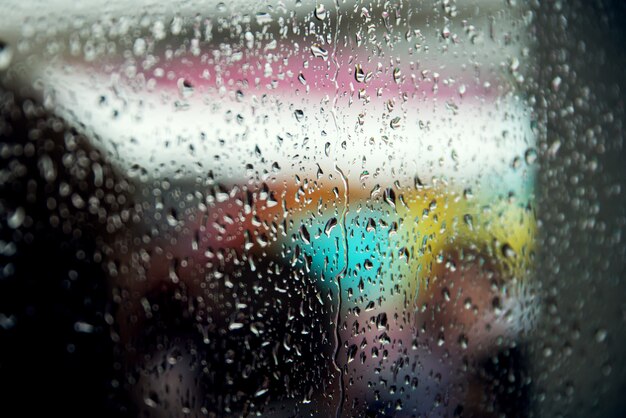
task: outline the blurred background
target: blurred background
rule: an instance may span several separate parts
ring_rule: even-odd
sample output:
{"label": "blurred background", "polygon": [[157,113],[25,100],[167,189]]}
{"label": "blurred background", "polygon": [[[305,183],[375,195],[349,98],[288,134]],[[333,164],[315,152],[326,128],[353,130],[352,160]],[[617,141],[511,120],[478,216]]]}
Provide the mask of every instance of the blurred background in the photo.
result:
{"label": "blurred background", "polygon": [[30,416],[57,411],[69,416],[330,416],[624,416],[625,367],[622,353],[626,312],[624,301],[623,88],[625,7],[618,1],[552,2],[476,1],[462,4],[447,0],[393,3],[271,2],[202,2],[81,4],[24,2],[6,5],[0,27],[1,189],[0,362],[3,408],[7,416]]}

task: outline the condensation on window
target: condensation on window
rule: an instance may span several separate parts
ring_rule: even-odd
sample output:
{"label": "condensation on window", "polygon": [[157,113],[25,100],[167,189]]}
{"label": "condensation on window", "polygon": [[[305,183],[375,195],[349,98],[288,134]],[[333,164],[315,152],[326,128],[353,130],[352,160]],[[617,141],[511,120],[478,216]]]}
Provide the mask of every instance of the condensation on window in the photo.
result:
{"label": "condensation on window", "polygon": [[321,416],[442,417],[621,416],[626,410],[620,396],[626,380],[622,349],[625,335],[624,272],[623,130],[624,7],[617,2],[481,0],[349,1],[273,1],[73,2],[54,0],[46,3],[9,1],[0,17],[0,166],[0,368],[5,414],[30,415],[60,411],[73,416]]}

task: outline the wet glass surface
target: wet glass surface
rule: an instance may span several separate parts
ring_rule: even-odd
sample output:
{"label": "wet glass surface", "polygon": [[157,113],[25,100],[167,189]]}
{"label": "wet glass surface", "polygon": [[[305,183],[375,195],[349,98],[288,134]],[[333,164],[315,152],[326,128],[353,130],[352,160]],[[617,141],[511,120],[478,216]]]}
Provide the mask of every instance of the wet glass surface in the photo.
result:
{"label": "wet glass surface", "polygon": [[107,2],[14,3],[0,19],[0,254],[0,320],[2,393],[18,416],[63,411],[68,415],[137,416],[620,416],[625,411],[619,395],[625,381],[622,355],[626,309],[624,301],[623,102],[623,7],[610,2],[532,3],[511,1],[309,2]]}

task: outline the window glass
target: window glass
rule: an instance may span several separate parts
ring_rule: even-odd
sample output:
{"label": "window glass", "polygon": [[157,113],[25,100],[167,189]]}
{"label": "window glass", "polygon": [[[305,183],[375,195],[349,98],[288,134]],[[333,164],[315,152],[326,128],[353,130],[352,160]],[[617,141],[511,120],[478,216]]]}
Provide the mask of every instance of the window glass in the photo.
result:
{"label": "window glass", "polygon": [[626,315],[624,295],[623,109],[623,7],[616,2],[426,1],[276,1],[72,2],[56,0],[48,2],[9,2],[0,18],[0,290],[1,379],[8,409],[20,408],[27,415],[60,410],[72,415],[169,417],[174,416],[621,416],[625,409],[619,395],[626,381],[621,353]]}

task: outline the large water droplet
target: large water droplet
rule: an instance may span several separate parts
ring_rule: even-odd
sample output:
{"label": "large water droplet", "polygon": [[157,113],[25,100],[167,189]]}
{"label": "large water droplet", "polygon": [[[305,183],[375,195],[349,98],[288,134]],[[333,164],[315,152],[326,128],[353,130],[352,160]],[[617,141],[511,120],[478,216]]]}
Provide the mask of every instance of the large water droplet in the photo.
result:
{"label": "large water droplet", "polygon": [[528,165],[530,165],[534,164],[537,159],[537,153],[535,149],[531,148],[529,148],[525,153],[525,160]]}
{"label": "large water droplet", "polygon": [[502,246],[501,250],[503,255],[507,258],[514,258],[516,255],[516,253],[514,249],[507,243],[506,243]]}
{"label": "large water droplet", "polygon": [[7,44],[2,41],[0,41],[0,71],[4,70],[8,68],[11,62],[12,56],[12,50]]}
{"label": "large water droplet", "polygon": [[400,83],[402,74],[400,68],[395,68],[393,72],[393,78],[396,83]]}
{"label": "large water droplet", "polygon": [[401,118],[399,117],[394,117],[390,122],[390,127],[393,129],[398,129],[400,126],[400,122]]}
{"label": "large water droplet", "polygon": [[325,62],[328,58],[328,51],[318,45],[313,45],[311,48],[311,52],[313,56],[317,58],[322,58]]}
{"label": "large water droplet", "polygon": [[302,241],[306,244],[310,244],[310,234],[308,230],[305,225],[302,225],[300,228],[300,234]]}
{"label": "large water droplet", "polygon": [[351,363],[354,359],[356,355],[358,349],[356,345],[354,344],[353,344],[348,348],[347,357],[347,363]]}
{"label": "large water droplet", "polygon": [[325,19],[327,15],[327,10],[326,10],[324,5],[323,4],[319,4],[316,8],[314,13],[316,18],[321,21]]}
{"label": "large water droplet", "polygon": [[359,83],[364,83],[365,81],[365,73],[361,65],[360,64],[356,64],[355,69],[355,80]]}
{"label": "large water droplet", "polygon": [[179,78],[177,81],[177,85],[179,90],[180,95],[184,98],[186,98],[190,97],[193,93],[194,89],[193,90],[193,85],[187,80],[183,78]]}
{"label": "large water droplet", "polygon": [[24,221],[25,217],[25,212],[23,208],[22,207],[18,207],[13,214],[10,215],[7,221],[8,226],[13,229],[16,229],[20,227]]}
{"label": "large water droplet", "polygon": [[329,237],[332,231],[337,225],[337,220],[334,216],[333,218],[329,219],[326,224],[324,229],[324,233]]}

